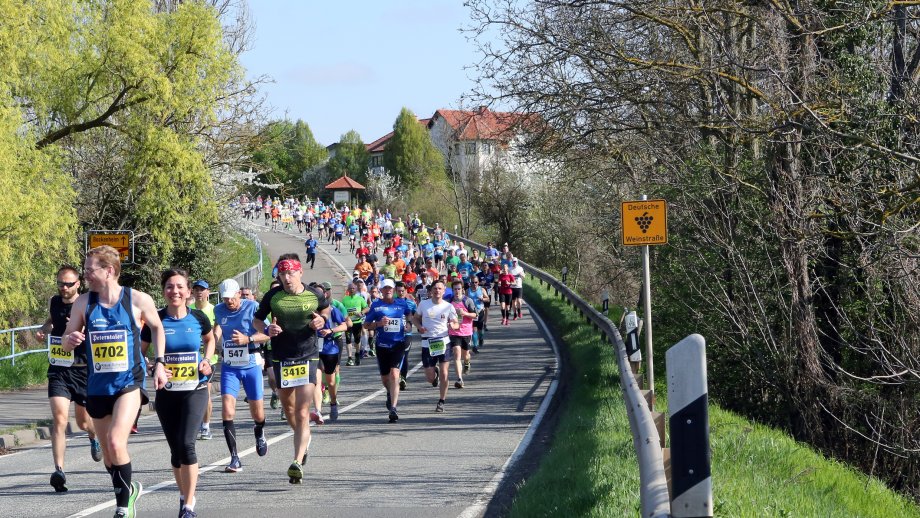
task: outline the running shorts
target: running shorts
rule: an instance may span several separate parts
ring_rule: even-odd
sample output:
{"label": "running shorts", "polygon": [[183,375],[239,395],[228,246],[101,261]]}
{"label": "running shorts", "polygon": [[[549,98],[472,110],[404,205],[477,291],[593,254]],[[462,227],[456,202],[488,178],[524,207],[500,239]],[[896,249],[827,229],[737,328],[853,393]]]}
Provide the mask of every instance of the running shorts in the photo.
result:
{"label": "running shorts", "polygon": [[453,360],[452,348],[450,347],[446,348],[445,354],[437,356],[431,356],[428,347],[422,347],[422,363],[425,368],[431,368],[435,367],[440,363],[445,363]]}
{"label": "running shorts", "polygon": [[250,400],[262,400],[264,391],[262,369],[258,366],[252,366],[244,368],[236,368],[221,364],[220,385],[221,395],[230,395],[237,399],[241,385],[245,389],[246,397]]}
{"label": "running shorts", "polygon": [[406,342],[403,341],[393,345],[392,347],[386,348],[378,345],[376,348],[377,362],[380,375],[383,376],[390,374],[391,369],[401,369],[405,356]]}
{"label": "running shorts", "polygon": [[471,335],[464,336],[456,335],[450,335],[450,343],[451,347],[459,347],[465,351],[470,349],[471,341]]}
{"label": "running shorts", "polygon": [[341,353],[341,349],[340,352],[336,354],[319,354],[320,366],[325,374],[330,375],[335,373],[336,369],[340,363]]}
{"label": "running shorts", "polygon": [[86,409],[91,418],[98,419],[102,419],[107,416],[112,415],[116,401],[123,395],[132,392],[136,390],[140,390],[141,402],[141,407],[149,403],[149,398],[145,389],[135,386],[129,386],[116,395],[105,395],[95,396],[91,395],[87,397]]}
{"label": "running shorts", "polygon": [[506,305],[510,305],[512,302],[512,294],[508,293],[508,294],[501,293],[500,295],[499,293],[499,299],[500,303]]}
{"label": "running shorts", "polygon": [[87,368],[85,367],[72,367],[65,370],[53,372],[48,372],[48,397],[63,397],[71,401],[80,406],[86,407],[87,393],[86,394],[87,381]]}
{"label": "running shorts", "polygon": [[[281,374],[281,360],[273,360],[272,364],[277,386],[280,388],[289,388],[284,386]],[[315,362],[319,362],[318,358],[310,360],[311,364],[308,369],[308,384],[317,384],[317,366]]]}
{"label": "running shorts", "polygon": [[520,299],[522,296],[522,288],[511,288],[512,291],[511,296],[513,300],[516,299]]}

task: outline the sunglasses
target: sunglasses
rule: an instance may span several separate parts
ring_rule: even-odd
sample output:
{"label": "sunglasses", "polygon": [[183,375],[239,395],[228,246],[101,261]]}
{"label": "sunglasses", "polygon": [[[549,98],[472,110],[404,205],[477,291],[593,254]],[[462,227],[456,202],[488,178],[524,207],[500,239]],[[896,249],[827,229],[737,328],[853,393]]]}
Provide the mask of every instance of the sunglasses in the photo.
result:
{"label": "sunglasses", "polygon": [[77,284],[78,281],[68,282],[57,281],[56,283],[59,288],[63,287],[70,288]]}

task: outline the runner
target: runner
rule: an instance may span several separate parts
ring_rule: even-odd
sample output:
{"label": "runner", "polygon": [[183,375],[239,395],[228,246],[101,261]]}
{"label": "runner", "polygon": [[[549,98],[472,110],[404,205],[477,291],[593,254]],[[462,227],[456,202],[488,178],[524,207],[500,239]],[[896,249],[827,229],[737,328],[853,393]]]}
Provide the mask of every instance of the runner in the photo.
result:
{"label": "runner", "polygon": [[102,447],[105,466],[111,476],[116,500],[116,517],[134,517],[136,513],[136,502],[142,490],[141,482],[132,481],[132,466],[127,446],[131,426],[141,406],[149,401],[144,387],[145,377],[145,362],[141,353],[138,321],[143,320],[150,329],[156,356],[153,375],[155,389],[163,388],[167,381],[164,365],[165,344],[163,328],[152,299],[148,294],[118,285],[121,267],[119,252],[112,247],[105,245],[89,250],[84,265],[84,277],[90,291],[78,297],[73,306],[62,344],[66,351],[73,351],[86,341],[88,353],[87,409]]}
{"label": "runner", "polygon": [[308,233],[307,239],[305,240],[306,254],[306,263],[310,264],[310,269],[314,269],[315,262],[316,256],[316,250],[318,245],[318,241],[312,237],[312,233]]}
{"label": "runner", "polygon": [[[330,420],[336,422],[339,415],[337,395],[338,391],[341,352],[343,343],[342,334],[352,327],[351,320],[346,318],[343,304],[331,297],[331,283],[323,282],[321,286],[331,307],[330,316],[324,328],[318,331],[323,340],[323,345],[319,355],[320,360],[318,368],[322,370],[325,390],[330,406]],[[320,424],[324,423],[321,407],[326,398],[321,397],[318,385],[313,401],[316,408],[315,416],[311,413],[311,420]]]}
{"label": "runner", "polygon": [[487,323],[488,325],[489,310],[494,293],[493,289],[495,278],[490,265],[487,261],[483,260],[480,264],[480,270],[476,275],[480,285],[484,291],[485,297],[482,299],[483,303],[483,309],[481,321],[481,326],[483,331],[488,331]]}
{"label": "runner", "polygon": [[522,318],[522,297],[523,279],[525,275],[523,268],[519,264],[518,259],[513,257],[511,267],[508,272],[514,277],[514,282],[512,288],[512,303],[514,312],[514,319]]}
{"label": "runner", "polygon": [[[411,347],[411,326],[412,318],[406,321],[406,347],[402,364],[400,371],[400,390],[406,390],[409,364],[409,355]],[[396,298],[405,300],[411,311],[411,315],[414,316],[418,306],[412,298],[407,284],[398,280],[395,284],[395,296]]]}
{"label": "runner", "polygon": [[222,301],[214,310],[216,319],[215,336],[221,347],[223,358],[220,380],[222,407],[222,424],[231,459],[224,471],[233,473],[241,471],[242,467],[237,451],[235,423],[236,400],[242,386],[245,390],[250,412],[254,422],[254,434],[258,456],[266,456],[268,446],[264,431],[265,419],[263,399],[263,381],[262,368],[264,361],[258,347],[259,342],[253,339],[255,331],[253,320],[258,304],[252,300],[242,299],[241,288],[235,279],[225,279],[217,288]]}
{"label": "runner", "polygon": [[508,266],[506,265],[502,267],[502,273],[496,279],[497,289],[501,305],[502,317],[502,325],[508,326],[511,313],[513,307],[512,298],[513,288],[515,277],[510,274]]}
{"label": "runner", "polygon": [[399,382],[400,370],[404,357],[406,345],[405,330],[405,318],[411,316],[411,310],[405,299],[394,299],[395,284],[391,279],[385,279],[382,284],[381,292],[382,298],[371,305],[364,324],[365,329],[372,330],[377,330],[376,337],[377,361],[382,383],[387,391],[386,405],[389,412],[389,423],[397,422],[399,418],[397,409],[399,392]]}
{"label": "runner", "polygon": [[427,381],[434,386],[439,386],[439,398],[436,408],[436,412],[443,412],[448,388],[449,364],[452,358],[451,350],[448,346],[449,336],[449,329],[459,329],[459,323],[455,309],[451,304],[442,299],[445,288],[444,282],[436,279],[427,290],[431,298],[422,300],[419,304],[413,320],[422,338],[422,362],[425,369]]}
{"label": "runner", "polygon": [[471,337],[473,333],[473,321],[477,316],[475,302],[465,294],[464,285],[461,280],[456,280],[451,283],[454,294],[451,303],[455,309],[459,318],[461,319],[459,329],[449,331],[451,347],[453,351],[458,379],[455,383],[455,388],[464,388],[463,374],[469,373],[470,367],[470,357]]}
{"label": "runner", "polygon": [[66,352],[61,344],[63,334],[68,322],[73,304],[79,296],[80,281],[78,271],[72,266],[66,265],[60,267],[55,276],[59,294],[52,297],[49,304],[50,315],[37,334],[39,339],[47,342],[49,349],[47,376],[48,380],[48,397],[53,420],[51,431],[52,454],[55,470],[51,476],[50,481],[56,492],[67,492],[64,459],[66,444],[66,430],[68,421],[70,402],[74,401],[76,422],[80,429],[86,431],[89,437],[91,457],[98,463],[102,458],[102,449],[94,431],[93,424],[86,410],[86,389],[87,381],[86,358],[86,345],[81,345],[72,352]]}
{"label": "runner", "polygon": [[[209,317],[212,327],[214,324],[214,305],[210,303],[210,294],[209,285],[204,279],[198,279],[192,286],[191,292],[193,302],[190,307],[200,310]],[[210,429],[210,422],[213,406],[210,395],[212,390],[210,377],[207,384],[208,398],[206,410],[199,431],[198,440],[211,440],[213,435]],[[217,364],[218,359],[216,355],[209,358],[213,365]]]}
{"label": "runner", "polygon": [[478,354],[480,349],[484,344],[484,335],[485,315],[486,305],[489,300],[489,294],[480,284],[480,279],[478,275],[471,276],[471,283],[468,292],[468,296],[474,301],[477,315],[473,323],[474,327],[472,349],[474,354]]}
{"label": "runner", "polygon": [[[304,285],[302,281],[302,266],[296,254],[284,254],[279,259],[278,270],[281,286],[271,289],[263,298],[255,315],[254,325],[257,331],[253,336],[254,341],[262,342],[271,337],[275,375],[280,383],[279,391],[285,415],[294,433],[294,459],[287,472],[291,484],[300,484],[303,477],[303,465],[306,461],[310,440],[309,418],[308,414],[316,382],[316,364],[311,362],[318,362],[317,331],[325,326],[325,319],[330,313],[323,292]],[[271,313],[273,317],[271,325],[266,327],[263,321]]]}
{"label": "runner", "polygon": [[343,237],[345,230],[345,225],[338,218],[335,223],[333,228],[334,232],[334,241],[336,253],[337,252],[341,253],[341,245]]}
{"label": "runner", "polygon": [[362,339],[365,335],[363,325],[365,316],[369,310],[369,304],[367,298],[358,292],[358,289],[355,283],[350,283],[346,288],[346,293],[341,302],[346,311],[345,311],[352,324],[346,332],[346,345],[348,358],[345,366],[351,366],[360,365],[362,344]]}
{"label": "runner", "polygon": [[[156,411],[170,450],[170,461],[179,491],[180,518],[194,518],[196,501],[195,495],[199,470],[195,444],[197,429],[205,410],[207,395],[206,385],[213,371],[208,357],[214,352],[214,337],[209,319],[203,312],[186,307],[185,302],[189,294],[188,274],[184,270],[172,269],[164,272],[161,277],[163,296],[168,305],[157,312],[163,324],[165,339],[165,353],[163,358],[169,380],[156,394]],[[150,327],[145,325],[141,331],[141,345],[145,352],[149,347],[152,335]]]}

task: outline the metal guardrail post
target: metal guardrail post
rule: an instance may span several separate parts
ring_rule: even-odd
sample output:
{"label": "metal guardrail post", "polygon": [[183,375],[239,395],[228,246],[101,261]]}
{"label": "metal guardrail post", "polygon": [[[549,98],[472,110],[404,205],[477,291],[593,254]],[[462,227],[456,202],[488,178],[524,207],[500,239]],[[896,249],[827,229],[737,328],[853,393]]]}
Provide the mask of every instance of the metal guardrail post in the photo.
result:
{"label": "metal guardrail post", "polygon": [[12,364],[15,368],[16,360],[16,352],[15,343],[16,335],[15,331],[10,333],[11,339],[11,348]]}
{"label": "metal guardrail post", "polygon": [[683,518],[713,517],[713,511],[709,433],[707,377],[705,340],[701,335],[693,334],[680,341],[666,352],[666,362],[669,367],[668,376],[669,425],[671,432],[671,452],[672,516]]}

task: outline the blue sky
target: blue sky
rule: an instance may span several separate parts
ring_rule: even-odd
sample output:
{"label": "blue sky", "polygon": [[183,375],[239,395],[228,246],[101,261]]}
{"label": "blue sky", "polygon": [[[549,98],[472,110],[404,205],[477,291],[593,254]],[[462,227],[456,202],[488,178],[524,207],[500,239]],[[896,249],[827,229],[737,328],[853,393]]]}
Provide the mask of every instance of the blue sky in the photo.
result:
{"label": "blue sky", "polygon": [[253,48],[241,56],[249,76],[268,75],[276,82],[262,88],[274,110],[274,118],[302,119],[309,124],[317,140],[325,146],[338,141],[342,134],[354,128],[367,144],[389,132],[402,106],[409,107],[418,117],[429,117],[437,108],[458,108],[461,95],[472,89],[471,72],[463,69],[477,60],[475,48],[458,29],[470,23],[469,15],[461,0],[365,0],[311,1],[253,0],[248,3],[256,25]]}

